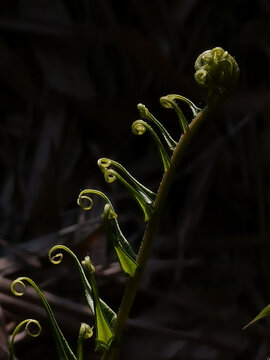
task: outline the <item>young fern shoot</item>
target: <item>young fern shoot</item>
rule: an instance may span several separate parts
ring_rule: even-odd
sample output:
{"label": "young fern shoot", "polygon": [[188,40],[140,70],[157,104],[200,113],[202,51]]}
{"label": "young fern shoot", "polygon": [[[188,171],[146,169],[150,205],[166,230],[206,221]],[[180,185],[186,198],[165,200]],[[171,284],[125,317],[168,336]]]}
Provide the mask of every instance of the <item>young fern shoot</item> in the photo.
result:
{"label": "young fern shoot", "polygon": [[[123,234],[117,220],[118,216],[109,198],[100,191],[92,189],[83,190],[78,196],[78,204],[85,210],[90,210],[93,205],[92,195],[100,196],[105,202],[104,210],[101,216],[103,226],[108,239],[114,249],[123,273],[127,278],[126,288],[117,314],[105,303],[100,299],[95,278],[95,269],[88,255],[81,263],[70,249],[62,245],[54,246],[49,253],[49,260],[55,264],[60,264],[63,256],[62,252],[52,255],[58,250],[67,252],[74,260],[79,272],[89,309],[94,319],[94,327],[82,323],[79,335],[76,355],[72,351],[58,325],[49,304],[42,293],[31,279],[24,277],[19,278],[12,283],[12,292],[18,296],[23,294],[15,290],[15,285],[20,284],[25,288],[24,281],[30,283],[36,290],[44,306],[50,320],[55,338],[59,359],[72,360],[83,360],[83,341],[95,333],[95,350],[103,352],[102,360],[114,359],[121,342],[122,335],[143,274],[159,224],[162,211],[179,163],[189,143],[201,124],[221,101],[225,99],[234,89],[238,78],[239,69],[235,59],[220,47],[216,47],[201,54],[195,62],[195,79],[201,87],[207,90],[208,96],[208,106],[202,109],[198,108],[192,101],[180,95],[173,94],[161,97],[160,102],[163,107],[174,110],[179,120],[181,131],[178,142],[173,138],[166,129],[143,104],[138,104],[138,108],[141,118],[132,124],[132,131],[137,135],[141,135],[148,131],[157,146],[164,172],[157,194],[146,187],[137,180],[119,162],[105,158],[98,159],[98,164],[103,174],[106,182],[111,183],[117,180],[123,185],[142,210],[146,227],[138,255],[136,255],[131,246]],[[10,346],[10,359],[14,360],[14,339],[21,327],[25,326],[31,336],[38,336],[42,328],[36,320],[28,319],[17,326],[12,336]],[[180,107],[180,102],[184,102],[190,107],[193,117],[190,123],[185,117]],[[35,332],[29,332],[28,327],[33,323],[39,329]]]}

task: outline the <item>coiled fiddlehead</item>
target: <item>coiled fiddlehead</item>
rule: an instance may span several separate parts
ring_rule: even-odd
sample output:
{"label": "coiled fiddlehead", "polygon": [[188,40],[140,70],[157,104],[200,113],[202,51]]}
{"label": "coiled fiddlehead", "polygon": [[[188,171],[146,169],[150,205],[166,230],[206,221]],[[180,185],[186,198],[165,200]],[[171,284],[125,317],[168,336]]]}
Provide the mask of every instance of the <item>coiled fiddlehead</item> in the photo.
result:
{"label": "coiled fiddlehead", "polygon": [[170,159],[167,153],[164,148],[164,147],[159,138],[151,126],[146,122],[142,120],[136,120],[132,125],[132,130],[135,135],[140,135],[144,134],[147,129],[156,143],[159,150],[160,155],[163,165],[165,173],[169,168],[170,166]]}
{"label": "coiled fiddlehead", "polygon": [[184,134],[186,134],[186,133],[189,129],[188,123],[183,113],[173,98],[170,97],[170,95],[168,95],[160,98],[160,102],[163,107],[167,109],[174,109],[177,115]]}
{"label": "coiled fiddlehead", "polygon": [[[63,258],[62,250],[68,253],[73,259],[78,269],[85,292],[85,296],[92,314],[95,315],[95,310],[93,296],[93,290],[90,285],[88,281],[83,268],[79,260],[75,254],[67,247],[63,245],[57,245],[50,249],[48,256],[51,262],[56,265],[60,264]],[[105,302],[100,299],[102,309],[108,319],[108,320],[112,327],[116,318],[116,314]],[[56,253],[54,252],[59,251]],[[94,266],[93,271],[94,273]]]}
{"label": "coiled fiddlehead", "polygon": [[[16,296],[21,296],[24,294],[26,287],[25,282],[28,282],[34,289],[38,295],[43,305],[51,325],[55,340],[59,358],[67,360],[77,360],[76,357],[69,346],[55,318],[51,308],[48,302],[42,292],[39,288],[34,281],[27,277],[20,277],[13,281],[11,285],[11,289],[12,293]],[[19,292],[16,288],[19,284],[22,288]]]}
{"label": "coiled fiddlehead", "polygon": [[63,251],[67,252],[73,259],[74,260],[79,272],[84,289],[87,302],[92,314],[94,315],[95,314],[94,303],[92,297],[92,290],[90,285],[88,282],[86,277],[82,266],[79,260],[75,254],[67,247],[63,245],[56,245],[50,249],[48,256],[51,263],[55,265],[57,265],[61,263],[63,259]]}
{"label": "coiled fiddlehead", "polygon": [[140,103],[140,104],[137,105],[137,109],[138,109],[142,118],[151,122],[154,123],[159,130],[165,141],[169,149],[172,151],[174,150],[177,144],[177,143],[171,136],[163,125],[158,121],[154,115],[150,113],[150,112],[146,107],[146,106]]}
{"label": "coiled fiddlehead", "polygon": [[200,86],[208,91],[208,99],[210,103],[209,105],[219,100],[219,98],[227,96],[230,92],[234,90],[238,80],[239,74],[239,68],[237,63],[233,57],[226,51],[220,47],[216,47],[211,50],[208,50],[199,55],[195,62],[195,78],[197,82]]}
{"label": "coiled fiddlehead", "polygon": [[[104,199],[106,203],[110,204],[111,208],[110,206],[111,210],[110,217],[114,217],[116,218],[117,216],[109,199],[103,192],[93,189],[86,189],[82,191],[81,191],[78,197],[77,202],[80,207],[85,210],[91,210],[93,205],[93,201],[91,197],[88,195],[93,194],[95,194],[99,196]],[[88,205],[86,204],[85,203],[86,200],[88,203]]]}
{"label": "coiled fiddlehead", "polygon": [[[98,293],[96,282],[94,276],[95,269],[91,262],[89,257],[88,266],[88,273],[86,274],[81,264],[76,256],[70,249],[63,245],[56,245],[50,250],[49,254],[49,258],[52,263],[56,264],[60,264],[63,258],[62,252],[59,252],[53,255],[55,251],[63,250],[67,252],[74,259],[79,271],[84,288],[86,299],[93,315],[95,316],[96,334],[96,349],[105,349],[109,346],[108,344],[112,341],[113,335],[112,327],[116,319],[116,315],[110,307],[99,298]],[[91,279],[88,275],[89,271],[89,267],[91,267]]]}
{"label": "coiled fiddlehead", "polygon": [[[176,103],[176,100],[181,101],[187,104],[190,108],[194,117],[198,115],[198,114],[201,110],[201,108],[197,107],[192,101],[185,97],[177,94],[172,94],[165,96],[161,97],[160,101],[162,105],[166,108],[174,108]],[[171,103],[174,102],[174,104]]]}
{"label": "coiled fiddlehead", "polygon": [[[136,255],[133,250],[121,231],[117,219],[117,215],[111,203],[105,194],[96,190],[86,189],[80,193],[78,198],[78,202],[86,211],[92,208],[93,203],[92,199],[87,194],[97,194],[101,196],[106,202],[102,216],[103,224],[107,237],[111,242],[117,255],[120,265],[124,273],[130,276],[133,276],[137,267],[136,260]],[[105,167],[107,169],[108,164],[111,164],[111,160],[103,158],[105,159],[100,159],[100,163],[102,163]],[[87,199],[90,205],[81,204],[83,199]],[[107,175],[108,171],[104,170],[104,175]]]}
{"label": "coiled fiddlehead", "polygon": [[[137,257],[122,234],[117,221],[117,216],[108,198],[102,193],[96,190],[85,190],[80,193],[78,203],[83,209],[90,210],[94,204],[89,194],[99,194],[106,202],[102,216],[103,224],[108,236],[112,241],[116,249],[120,264],[125,273],[130,275],[117,318],[114,313],[99,297],[94,274],[95,270],[88,255],[82,262],[84,269],[74,254],[67,248],[61,245],[51,249],[49,256],[51,261],[56,265],[62,261],[63,253],[51,254],[57,249],[67,250],[75,259],[85,284],[85,291],[89,305],[95,316],[95,322],[97,331],[96,350],[106,350],[103,359],[110,360],[114,358],[115,352],[115,347],[111,346],[112,342],[118,345],[141,279],[141,275],[149,256],[158,225],[161,220],[161,212],[177,168],[185,150],[200,125],[209,114],[212,109],[208,106],[201,110],[188,99],[182,96],[173,94],[165,96],[160,99],[161,105],[166,108],[170,108],[175,110],[179,119],[183,133],[178,143],[174,140],[163,126],[148,110],[144,105],[139,104],[138,108],[143,119],[151,122],[159,131],[163,137],[163,142],[168,148],[164,149],[159,137],[151,126],[142,120],[136,121],[133,125],[133,131],[138,135],[142,135],[148,128],[158,145],[165,172],[156,195],[141,184],[127,172],[123,166],[109,159],[104,158],[99,160],[99,165],[107,182],[112,182],[118,179],[124,184],[141,207],[148,222],[142,243]],[[229,94],[234,88],[238,78],[239,68],[234,58],[221,48],[217,47],[202,54],[197,58],[195,65],[195,77],[200,86],[208,90],[209,105],[214,104]],[[82,340],[92,336],[92,329],[87,324],[82,324],[80,331],[76,359],[59,328],[48,303],[39,289],[31,279],[22,277],[14,281],[11,288],[15,295],[22,296],[25,288],[24,281],[28,282],[34,287],[42,301],[51,323],[57,344],[59,358],[66,360],[82,360]],[[176,102],[180,100],[186,102],[191,109],[194,117],[190,125]],[[251,323],[270,313],[268,306]],[[24,322],[27,329],[34,320],[29,319]],[[15,288],[19,283],[23,288],[22,293]],[[19,325],[14,331],[15,335],[23,325]],[[38,324],[38,331],[32,336],[37,336],[41,330]],[[171,159],[167,153],[168,149],[172,154]],[[13,342],[11,346],[13,353]]]}
{"label": "coiled fiddlehead", "polygon": [[[145,221],[149,220],[153,211],[154,200],[157,195],[151,191],[136,180],[122,165],[117,162],[110,159],[104,158],[98,159],[98,164],[100,168],[104,175],[105,182],[112,183],[117,179],[123,184],[134,199],[136,200],[143,212]],[[111,166],[116,167],[120,172],[120,173],[109,167]]]}
{"label": "coiled fiddlehead", "polygon": [[[33,319],[25,319],[25,320],[18,324],[12,334],[9,346],[9,360],[15,360],[14,351],[14,341],[16,336],[23,327],[27,334],[28,335],[32,337],[37,337],[40,335],[41,331],[41,326],[39,322],[37,320]],[[36,326],[36,331],[34,332],[31,328],[33,325]]]}
{"label": "coiled fiddlehead", "polygon": [[100,158],[98,161],[98,165],[102,172],[104,173],[112,166],[117,168],[121,173],[124,177],[128,178],[133,187],[137,189],[139,191],[147,195],[147,197],[148,197],[154,201],[156,197],[156,194],[150,190],[134,178],[121,164],[113,160],[106,158]]}

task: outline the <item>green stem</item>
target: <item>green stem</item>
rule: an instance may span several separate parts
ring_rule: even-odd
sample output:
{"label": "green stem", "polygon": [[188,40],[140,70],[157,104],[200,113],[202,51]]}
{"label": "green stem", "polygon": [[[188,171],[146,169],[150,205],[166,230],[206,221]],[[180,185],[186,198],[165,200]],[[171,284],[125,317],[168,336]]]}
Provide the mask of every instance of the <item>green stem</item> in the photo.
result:
{"label": "green stem", "polygon": [[134,276],[128,279],[126,287],[115,324],[113,329],[115,334],[115,346],[113,346],[103,354],[102,360],[111,360],[115,358],[128,317],[138,289],[144,269],[150,254],[152,246],[158,227],[160,221],[160,217],[170,188],[175,176],[178,165],[190,141],[200,125],[208,115],[210,110],[206,107],[200,111],[190,124],[189,129],[184,135],[182,135],[175,149],[171,158],[171,166],[164,174],[161,182],[154,205],[154,211],[147,225],[142,243],[137,257],[138,269]]}

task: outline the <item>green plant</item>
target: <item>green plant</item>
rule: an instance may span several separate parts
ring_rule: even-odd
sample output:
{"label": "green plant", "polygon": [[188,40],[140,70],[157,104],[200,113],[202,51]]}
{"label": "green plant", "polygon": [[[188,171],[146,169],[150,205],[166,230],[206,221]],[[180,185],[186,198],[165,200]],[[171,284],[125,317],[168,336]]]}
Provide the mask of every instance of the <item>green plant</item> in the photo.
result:
{"label": "green plant", "polygon": [[248,324],[243,327],[243,331],[244,330],[256,323],[258,321],[270,315],[270,304],[269,304],[263,308],[259,313],[259,314],[254,317]]}
{"label": "green plant", "polygon": [[[182,132],[179,141],[175,141],[164,127],[144,105],[139,104],[138,109],[142,119],[135,121],[132,125],[132,131],[138,136],[148,131],[156,143],[163,166],[164,172],[158,191],[154,193],[139,182],[119,163],[111,159],[103,158],[98,161],[98,165],[103,173],[106,182],[110,183],[118,180],[123,184],[142,210],[146,227],[138,254],[136,255],[120,229],[117,219],[117,214],[109,198],[103,193],[97,190],[89,189],[84,190],[79,194],[78,203],[84,210],[91,210],[93,203],[91,196],[96,195],[102,197],[105,202],[104,210],[102,214],[102,221],[107,237],[112,243],[124,274],[128,277],[125,290],[118,314],[100,299],[94,274],[95,270],[88,255],[81,263],[69,248],[61,245],[54,246],[49,253],[49,258],[52,263],[59,264],[63,257],[63,252],[67,252],[73,259],[80,274],[87,302],[95,320],[94,328],[96,349],[103,352],[103,360],[113,359],[120,344],[123,331],[143,274],[158,227],[165,202],[179,163],[188,145],[201,124],[215,108],[222,101],[233,91],[237,82],[239,70],[235,59],[221,48],[217,47],[200,54],[195,63],[195,79],[201,87],[207,90],[208,96],[208,105],[201,110],[188,99],[179,95],[171,95],[163,96],[160,100],[161,105],[176,112]],[[21,277],[12,282],[11,289],[16,296],[23,295],[26,281],[35,289],[43,304],[51,324],[57,346],[57,350],[59,359],[76,360],[83,360],[83,340],[92,337],[93,331],[89,325],[82,324],[80,329],[76,356],[72,351],[59,327],[48,302],[36,284],[30,279],[26,277]],[[41,328],[36,320],[28,319],[17,326],[12,336],[10,344],[10,359],[14,359],[14,353],[13,344],[15,336],[23,325],[29,334],[35,336],[39,335]],[[189,124],[179,106],[179,102],[185,102],[191,109],[194,118]],[[31,324],[37,326],[37,331],[30,331]],[[18,291],[17,285],[23,286],[23,291]]]}

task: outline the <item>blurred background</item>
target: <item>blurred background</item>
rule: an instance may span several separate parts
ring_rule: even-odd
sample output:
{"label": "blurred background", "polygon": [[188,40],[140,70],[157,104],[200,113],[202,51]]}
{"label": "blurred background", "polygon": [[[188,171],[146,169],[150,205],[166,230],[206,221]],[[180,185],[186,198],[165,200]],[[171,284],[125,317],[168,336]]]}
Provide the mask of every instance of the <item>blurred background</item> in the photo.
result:
{"label": "blurred background", "polygon": [[[28,276],[37,282],[48,298],[62,330],[74,349],[81,320],[93,325],[74,264],[67,254],[61,265],[55,266],[50,263],[47,255],[50,248],[58,243],[67,245],[82,259],[89,253],[94,264],[101,297],[117,311],[126,280],[121,273],[114,254],[104,235],[100,221],[104,202],[96,197],[92,212],[83,212],[76,203],[79,192],[85,188],[95,188],[105,192],[114,204],[122,230],[137,252],[145,227],[142,214],[119,183],[106,184],[96,164],[99,157],[108,157],[120,162],[141,182],[156,192],[163,171],[156,149],[148,135],[137,137],[131,133],[131,123],[140,117],[136,107],[141,101],[162,122],[177,140],[181,134],[175,112],[162,108],[159,101],[160,96],[176,93],[187,97],[203,108],[207,97],[194,81],[194,63],[199,53],[220,45],[234,56],[240,67],[240,80],[237,92],[203,124],[186,153],[172,187],[148,265],[125,332],[119,359],[241,360],[266,359],[270,352],[270,325],[267,319],[244,331],[242,327],[270,302],[269,233],[270,200],[269,169],[270,141],[269,110],[270,4],[268,0],[249,1],[155,0],[146,1],[80,0],[15,0],[0,2],[0,220],[0,359],[6,360],[8,336],[20,321],[31,317],[40,320],[43,330],[39,338],[33,339],[19,334],[16,345],[18,360],[57,359],[49,324],[39,300],[30,288],[22,298],[17,298],[10,293],[10,282],[18,276]],[[85,344],[85,359],[99,359],[101,355],[94,352],[94,339]],[[183,106],[187,119],[192,120],[191,112]]]}

